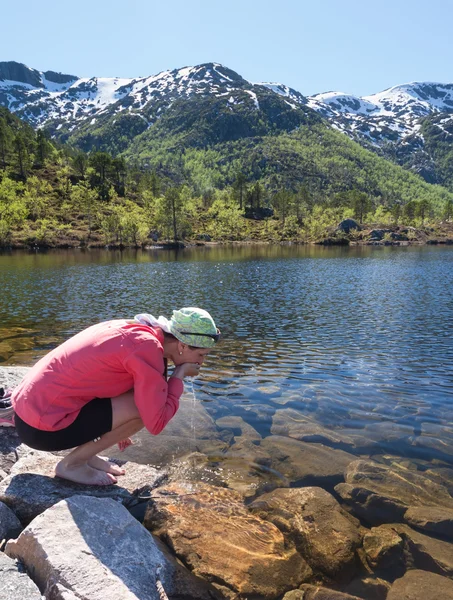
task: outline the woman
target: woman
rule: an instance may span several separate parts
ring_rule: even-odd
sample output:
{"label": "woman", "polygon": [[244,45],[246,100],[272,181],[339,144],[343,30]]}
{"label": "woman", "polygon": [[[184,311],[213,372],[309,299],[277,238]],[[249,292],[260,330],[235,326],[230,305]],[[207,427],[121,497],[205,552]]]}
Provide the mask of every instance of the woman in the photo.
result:
{"label": "woman", "polygon": [[[177,411],[185,377],[197,375],[206,356],[221,336],[211,316],[205,310],[190,307],[174,311],[171,319],[144,314],[137,315],[133,321],[125,320],[108,321],[89,327],[68,340],[41,359],[29,372],[12,394],[11,400],[14,408],[16,429],[22,442],[38,450],[53,451],[75,448],[56,465],[56,476],[83,484],[108,485],[117,482],[117,476],[123,475],[126,471],[96,454],[118,443],[124,447],[130,443],[129,437],[145,427],[154,435],[160,433]],[[176,366],[170,378],[166,380],[166,365],[169,358]]]}

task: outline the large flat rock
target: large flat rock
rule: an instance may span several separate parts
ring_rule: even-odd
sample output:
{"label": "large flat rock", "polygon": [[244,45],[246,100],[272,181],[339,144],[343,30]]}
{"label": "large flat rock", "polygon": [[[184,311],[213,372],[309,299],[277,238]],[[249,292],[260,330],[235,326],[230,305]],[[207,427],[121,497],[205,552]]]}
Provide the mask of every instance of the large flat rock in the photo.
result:
{"label": "large flat rock", "polygon": [[242,502],[242,497],[237,492],[200,483],[192,484],[177,482],[154,491],[145,516],[144,525],[168,543],[182,561],[196,574],[204,577],[218,586],[228,598],[264,597],[270,600],[293,588],[311,576],[311,569],[294,548],[288,548],[281,532],[275,525],[251,514]]}
{"label": "large flat rock", "polygon": [[274,523],[288,539],[292,541],[301,555],[305,558],[315,573],[320,573],[335,581],[347,581],[351,579],[356,569],[356,550],[362,541],[358,521],[343,511],[333,496],[321,488],[315,487],[307,487],[300,489],[277,489],[256,499],[249,507],[254,513]]}
{"label": "large flat rock", "polygon": [[326,485],[334,485],[344,480],[344,472],[350,463],[356,461],[357,457],[341,450],[333,449],[322,444],[302,442],[291,438],[273,435],[263,439],[261,443],[262,448],[269,454],[272,460],[272,468],[297,486],[310,485],[318,485],[322,487]]}
{"label": "large flat rock", "polygon": [[419,529],[437,534],[453,540],[453,508],[423,506],[421,507],[411,507],[404,513],[404,521],[410,525]]}
{"label": "large flat rock", "polygon": [[390,466],[370,461],[356,460],[348,465],[345,471],[345,477],[346,483],[337,485],[335,489],[345,502],[351,505],[356,514],[373,524],[378,524],[387,522],[402,521],[406,510],[412,506],[435,506],[453,509],[453,499],[445,488],[420,474],[395,463]]}
{"label": "large flat rock", "polygon": [[386,600],[453,600],[453,581],[445,577],[422,570],[410,570],[401,578],[397,580],[393,583]]}
{"label": "large flat rock", "polygon": [[92,486],[73,483],[54,476],[54,469],[60,458],[49,453],[31,450],[16,462],[12,468],[9,476],[0,482],[0,500],[12,509],[23,524],[27,524],[38,515],[59,501],[75,495],[95,496],[101,498],[111,498],[119,502],[125,503],[131,499],[135,490],[144,488],[150,491],[166,478],[166,473],[149,466],[130,463],[125,463],[126,475],[118,478],[118,484],[110,486]]}
{"label": "large flat rock", "polygon": [[93,600],[159,600],[156,578],[160,580],[170,598],[190,598],[194,600],[210,600],[216,597],[215,591],[205,582],[198,580],[160,548],[151,534],[118,503],[111,499],[82,496],[74,496],[56,504],[32,521],[17,540],[8,542],[5,553],[22,561],[45,597],[54,600],[78,599]]}

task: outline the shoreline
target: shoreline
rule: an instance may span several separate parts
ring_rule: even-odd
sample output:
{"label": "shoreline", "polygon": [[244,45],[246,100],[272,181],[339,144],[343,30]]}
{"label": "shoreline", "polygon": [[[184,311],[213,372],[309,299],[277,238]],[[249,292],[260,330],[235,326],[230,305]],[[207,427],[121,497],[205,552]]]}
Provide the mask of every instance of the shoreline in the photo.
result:
{"label": "shoreline", "polygon": [[15,244],[7,246],[0,246],[0,254],[17,251],[81,250],[85,251],[96,250],[109,250],[113,251],[134,250],[150,251],[161,250],[182,250],[200,248],[207,248],[240,246],[325,246],[350,247],[383,246],[405,247],[412,246],[448,246],[453,245],[453,238],[420,240],[361,240],[357,241],[339,240],[333,240],[328,238],[317,241],[285,240],[281,241],[245,240],[241,241],[233,240],[206,242],[194,242],[190,241],[177,243],[165,243],[140,246],[117,244],[94,244],[86,245],[61,243],[52,245],[42,244],[27,245],[23,244]]}

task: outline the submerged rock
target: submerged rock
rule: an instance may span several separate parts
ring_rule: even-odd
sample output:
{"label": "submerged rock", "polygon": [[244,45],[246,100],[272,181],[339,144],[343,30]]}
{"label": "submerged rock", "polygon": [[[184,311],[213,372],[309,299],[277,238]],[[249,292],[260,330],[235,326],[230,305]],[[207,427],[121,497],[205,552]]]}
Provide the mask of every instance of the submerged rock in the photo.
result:
{"label": "submerged rock", "polygon": [[251,514],[244,505],[240,495],[233,491],[204,484],[189,484],[182,482],[159,488],[153,492],[145,517],[144,524],[149,530],[163,538],[183,562],[196,574],[204,577],[218,587],[228,598],[259,596],[271,599],[296,586],[311,576],[311,569],[294,548],[288,548],[282,534],[276,526]]}
{"label": "submerged rock", "polygon": [[370,576],[368,577],[358,578],[353,581],[344,588],[344,592],[351,594],[367,600],[385,600],[391,585],[388,581],[374,576]]}
{"label": "submerged rock", "polygon": [[280,409],[275,412],[272,421],[271,433],[275,435],[286,436],[302,441],[320,443],[328,445],[339,445],[341,444],[353,447],[354,443],[352,439],[346,435],[342,436],[339,432],[323,426],[300,411],[290,408],[286,409]]}
{"label": "submerged rock", "polygon": [[353,575],[356,568],[356,559],[355,552],[361,541],[359,522],[342,510],[337,501],[326,491],[317,487],[308,487],[300,489],[277,489],[256,499],[249,507],[254,513],[276,525],[288,539],[292,541],[299,552],[307,561],[315,573],[319,572],[336,581],[348,581]]}
{"label": "submerged rock", "polygon": [[22,523],[27,524],[38,515],[59,501],[80,494],[105,498],[112,498],[120,502],[128,501],[136,489],[151,489],[163,481],[166,475],[164,471],[159,471],[149,466],[130,463],[125,463],[126,475],[118,477],[118,484],[110,486],[96,486],[77,484],[54,476],[54,469],[60,458],[49,453],[31,450],[11,468],[10,475],[0,482],[0,500],[13,509]]}
{"label": "submerged rock", "polygon": [[108,598],[116,600],[159,600],[156,578],[160,579],[165,590],[170,597],[190,598],[194,600],[210,600],[218,597],[214,589],[205,582],[197,579],[164,552],[150,533],[130,515],[126,509],[112,499],[81,496],[75,496],[56,504],[32,521],[17,540],[8,542],[5,553],[22,561],[44,595],[55,600],[65,600],[69,598],[86,598],[90,600],[104,600]]}
{"label": "submerged rock", "polygon": [[345,502],[351,505],[355,513],[369,522],[375,524],[403,520],[404,514],[409,506],[439,506],[453,509],[453,499],[449,494],[446,489],[422,475],[396,464],[391,467],[369,461],[358,460],[350,463],[345,472],[346,483],[337,485],[335,489]]}
{"label": "submerged rock", "polygon": [[450,577],[453,576],[453,544],[440,540],[431,537],[422,533],[415,531],[407,525],[401,524],[394,524],[392,525],[383,525],[382,528],[389,528],[396,532],[404,541],[406,554],[410,554],[409,566],[426,570]]}
{"label": "submerged rock", "polygon": [[332,590],[328,588],[307,584],[301,585],[299,591],[302,595],[298,598],[297,596],[287,598],[285,595],[284,600],[360,600],[360,598],[343,592]]}
{"label": "submerged rock", "polygon": [[386,600],[453,600],[453,581],[445,577],[422,570],[409,570],[403,577],[395,581],[392,586]]}
{"label": "submerged rock", "polygon": [[384,526],[380,526],[371,529],[363,538],[363,546],[367,560],[372,569],[377,570],[383,570],[391,568],[403,568],[403,558],[404,544],[403,540],[394,529]]}
{"label": "submerged rock", "polygon": [[321,444],[301,442],[293,439],[275,435],[262,439],[261,446],[270,454],[272,461],[272,468],[290,481],[300,486],[305,485],[334,485],[344,480],[343,473],[350,463],[357,460],[356,456],[343,451],[330,448]]}
{"label": "submerged rock", "polygon": [[453,539],[453,509],[428,506],[424,507],[410,507],[404,515],[404,521],[414,527],[446,537]]}

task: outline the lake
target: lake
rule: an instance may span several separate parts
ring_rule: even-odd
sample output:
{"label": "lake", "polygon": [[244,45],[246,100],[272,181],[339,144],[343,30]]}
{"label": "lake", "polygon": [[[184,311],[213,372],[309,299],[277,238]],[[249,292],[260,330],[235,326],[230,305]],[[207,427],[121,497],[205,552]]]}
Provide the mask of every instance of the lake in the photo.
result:
{"label": "lake", "polygon": [[206,247],[175,251],[153,250],[148,251],[68,250],[31,253],[17,251],[0,255],[0,365],[29,365],[69,336],[98,321],[132,316],[141,312],[170,316],[173,308],[199,305],[213,314],[224,338],[211,354],[199,378],[186,384],[182,416],[158,438],[140,434],[135,445],[122,455],[138,461],[163,464],[194,451],[196,460],[180,463],[192,476],[215,482],[225,482],[251,496],[274,481],[296,486],[300,478],[285,467],[286,456],[266,453],[263,440],[289,438],[375,459],[384,464],[398,463],[423,472],[430,468],[449,469],[453,461],[453,427],[451,405],[453,394],[453,306],[452,291],[453,249],[436,247],[377,247],[329,248],[310,246],[264,246]]}

